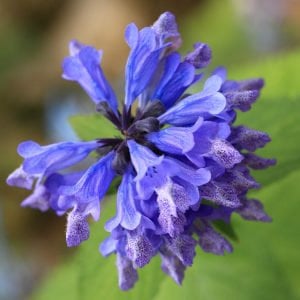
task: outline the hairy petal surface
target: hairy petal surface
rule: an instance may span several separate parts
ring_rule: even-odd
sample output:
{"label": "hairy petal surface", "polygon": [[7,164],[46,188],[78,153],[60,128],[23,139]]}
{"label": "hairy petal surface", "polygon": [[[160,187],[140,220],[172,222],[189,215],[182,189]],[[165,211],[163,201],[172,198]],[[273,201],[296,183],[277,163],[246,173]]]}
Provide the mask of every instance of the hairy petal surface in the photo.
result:
{"label": "hairy petal surface", "polygon": [[234,250],[233,249],[230,243],[210,226],[210,225],[206,224],[205,225],[199,232],[199,243],[202,249],[206,252],[212,253],[216,255],[224,255],[226,251],[230,253]]}
{"label": "hairy petal surface", "polygon": [[68,215],[67,221],[66,238],[67,246],[70,247],[78,246],[80,243],[88,239],[89,237],[89,226],[87,221],[85,217],[80,212],[75,209],[73,209]]}
{"label": "hairy petal surface", "polygon": [[237,209],[237,213],[243,218],[247,220],[256,221],[266,222],[270,222],[272,219],[268,216],[264,210],[263,204],[259,201],[255,199],[251,199],[247,200],[248,199],[243,199],[242,202],[242,206]]}
{"label": "hairy petal surface", "polygon": [[120,289],[125,291],[131,289],[134,285],[138,279],[138,275],[137,271],[133,266],[133,265],[132,261],[127,258],[126,256],[122,256],[118,252],[117,257],[117,261],[118,279],[119,287]]}

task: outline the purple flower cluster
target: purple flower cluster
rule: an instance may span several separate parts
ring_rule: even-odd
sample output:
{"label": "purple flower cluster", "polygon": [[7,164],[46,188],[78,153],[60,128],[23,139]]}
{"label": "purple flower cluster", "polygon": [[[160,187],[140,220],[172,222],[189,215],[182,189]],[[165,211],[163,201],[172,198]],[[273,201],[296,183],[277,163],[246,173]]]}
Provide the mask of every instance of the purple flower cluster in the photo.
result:
{"label": "purple flower cluster", "polygon": [[[7,184],[33,190],[32,194],[22,202],[22,206],[28,206],[45,211],[52,208],[58,215],[67,214],[66,242],[69,247],[76,246],[89,238],[88,216],[98,221],[101,203],[114,178],[122,178],[117,193],[117,207],[115,217],[107,221],[105,228],[111,234],[99,247],[104,256],[116,253],[120,289],[127,290],[133,287],[138,278],[137,269],[147,265],[154,256],[159,255],[162,261],[162,270],[181,285],[186,267],[192,265],[197,244],[205,251],[220,255],[232,251],[232,246],[215,228],[215,221],[230,222],[231,213],[237,213],[246,220],[271,221],[260,202],[246,197],[248,190],[260,186],[251,176],[249,168],[263,169],[274,164],[274,160],[260,157],[254,154],[255,149],[263,147],[271,140],[266,133],[241,126],[234,126],[236,110],[247,111],[258,97],[263,84],[263,79],[253,79],[242,81],[227,80],[225,68],[217,68],[205,81],[201,72],[210,62],[212,52],[206,44],[196,43],[193,50],[184,57],[177,52],[182,41],[173,14],[166,12],[151,26],[139,30],[134,23],[126,27],[125,38],[130,48],[125,74],[125,101],[120,110],[115,93],[106,79],[100,66],[102,52],[72,40],[70,44],[70,55],[63,62],[63,77],[68,80],[77,81],[88,94],[96,105],[96,110],[110,120],[120,132],[120,137],[78,142],[63,142],[43,147],[32,141],[21,142],[17,151],[24,159],[23,164],[8,177]],[[87,169],[74,171],[71,167],[88,157],[93,151],[99,158]],[[204,87],[198,93],[190,94],[188,88],[201,81]]]}

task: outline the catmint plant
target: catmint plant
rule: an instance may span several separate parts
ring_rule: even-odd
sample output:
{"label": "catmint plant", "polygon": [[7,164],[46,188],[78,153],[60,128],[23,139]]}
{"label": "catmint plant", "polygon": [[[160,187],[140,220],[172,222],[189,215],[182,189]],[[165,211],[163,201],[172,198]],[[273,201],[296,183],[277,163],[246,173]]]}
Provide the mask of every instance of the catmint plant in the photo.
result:
{"label": "catmint plant", "polygon": [[[106,78],[101,67],[102,51],[75,41],[70,42],[70,55],[63,60],[63,78],[80,84],[94,103],[96,111],[110,121],[120,132],[119,137],[101,138],[89,141],[65,142],[42,146],[33,141],[22,142],[18,147],[18,154],[24,158],[23,164],[8,177],[7,184],[31,190],[32,194],[23,201],[21,205],[45,211],[51,209],[58,215],[67,214],[66,242],[69,247],[77,246],[89,238],[89,215],[97,222],[100,215],[100,206],[113,180],[120,177],[120,183],[116,190],[116,215],[106,222],[105,228],[111,235],[100,244],[100,252],[105,256],[115,253],[119,278],[119,286],[123,291],[132,288],[138,279],[138,269],[149,263],[154,256],[161,256],[161,269],[178,284],[182,283],[185,269],[193,264],[196,247],[201,247],[204,251],[219,255],[233,251],[232,244],[215,228],[214,221],[222,221],[230,224],[231,214],[239,214],[243,219],[267,222],[271,220],[258,200],[246,198],[248,191],[260,187],[250,173],[250,169],[264,169],[274,164],[275,160],[261,157],[253,153],[271,140],[266,133],[243,126],[235,126],[237,110],[247,112],[257,99],[264,84],[262,78],[239,81],[229,80],[225,68],[219,67],[206,77],[203,72],[211,60],[211,50],[208,45],[200,42],[194,44],[193,50],[185,56],[177,52],[182,42],[173,13],[167,12],[162,14],[152,26],[139,29],[133,23],[128,25],[125,32],[125,39],[130,49],[125,70],[125,82],[124,101],[118,100],[112,87]],[[95,159],[87,169],[71,169],[90,155]],[[194,94],[189,91],[193,85]]]}

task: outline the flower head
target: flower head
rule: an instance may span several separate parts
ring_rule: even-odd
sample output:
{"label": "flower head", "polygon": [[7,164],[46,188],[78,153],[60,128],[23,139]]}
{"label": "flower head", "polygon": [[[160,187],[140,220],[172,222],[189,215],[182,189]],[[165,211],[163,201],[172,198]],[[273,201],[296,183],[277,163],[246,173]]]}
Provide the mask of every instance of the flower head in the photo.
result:
{"label": "flower head", "polygon": [[[121,107],[100,66],[102,52],[75,41],[70,42],[70,55],[63,61],[63,78],[78,82],[95,103],[97,111],[111,121],[121,134],[122,138],[99,139],[91,141],[66,142],[43,146],[31,141],[21,143],[17,151],[24,159],[24,163],[8,177],[7,184],[34,190],[21,204],[45,211],[52,208],[58,215],[67,214],[66,242],[69,247],[76,246],[89,238],[88,215],[98,221],[101,203],[114,177],[122,177],[117,193],[116,215],[106,223],[105,228],[112,234],[99,246],[103,256],[116,253],[120,288],[124,290],[132,288],[138,279],[137,270],[150,262],[153,256],[160,255],[162,262],[162,270],[178,284],[182,282],[185,269],[193,263],[196,247],[200,246],[204,251],[220,255],[232,251],[232,246],[214,227],[214,221],[220,220],[229,223],[231,214],[236,213],[247,220],[270,221],[270,217],[264,212],[262,204],[256,199],[248,200],[246,196],[249,189],[258,188],[258,183],[251,177],[249,168],[262,169],[274,164],[276,160],[259,157],[252,152],[264,146],[270,139],[266,133],[241,126],[234,126],[236,110],[247,111],[258,97],[263,84],[263,79],[253,79],[242,81],[227,80],[225,68],[217,68],[204,82],[203,89],[193,94],[186,93],[187,89],[204,78],[200,71],[210,63],[211,51],[208,45],[200,42],[196,43],[193,50],[184,57],[176,51],[182,42],[174,16],[168,12],[161,15],[153,25],[139,30],[134,23],[127,26],[124,36],[130,49],[125,72],[125,100]],[[98,158],[86,169],[75,172],[69,169],[93,153],[98,153]]]}

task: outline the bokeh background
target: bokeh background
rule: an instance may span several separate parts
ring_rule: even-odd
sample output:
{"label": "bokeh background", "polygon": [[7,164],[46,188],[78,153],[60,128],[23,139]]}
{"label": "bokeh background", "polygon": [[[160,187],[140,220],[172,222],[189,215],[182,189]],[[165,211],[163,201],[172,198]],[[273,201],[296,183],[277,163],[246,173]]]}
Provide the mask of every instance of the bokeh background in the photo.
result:
{"label": "bokeh background", "polygon": [[[68,123],[69,115],[92,112],[93,107],[85,95],[76,85],[61,79],[61,60],[68,54],[67,46],[69,41],[74,38],[104,50],[103,69],[121,95],[124,66],[128,52],[123,36],[125,26],[133,21],[140,27],[153,23],[160,13],[169,10],[176,14],[183,40],[182,53],[186,53],[195,41],[207,42],[213,49],[212,66],[225,65],[242,79],[252,76],[264,76],[263,71],[268,70],[272,83],[266,87],[266,95],[277,95],[274,91],[267,90],[281,84],[282,104],[276,105],[277,113],[267,115],[264,122],[264,112],[257,111],[255,115],[259,120],[247,117],[257,129],[270,129],[283,135],[283,141],[274,142],[276,147],[285,144],[284,138],[289,138],[292,149],[274,150],[275,154],[290,156],[279,167],[274,180],[285,179],[286,174],[300,162],[300,138],[299,134],[300,108],[300,77],[298,72],[288,74],[285,61],[286,56],[290,67],[299,70],[300,32],[300,0],[183,0],[179,1],[139,0],[64,0],[0,0],[0,95],[1,99],[0,120],[1,145],[0,150],[0,292],[0,300],[28,299],[35,295],[36,299],[55,299],[51,294],[47,278],[52,276],[66,262],[77,256],[75,249],[67,249],[64,239],[65,218],[59,218],[53,214],[19,208],[20,201],[27,196],[28,192],[5,186],[5,180],[8,174],[22,162],[15,150],[19,142],[31,138],[42,144],[65,140],[75,140],[76,136]],[[289,255],[289,250],[299,244],[300,225],[293,219],[299,219],[299,204],[293,214],[284,218],[288,223],[284,225],[280,213],[278,219],[282,221],[269,230],[275,247],[280,244],[283,249],[280,255]],[[275,287],[289,299],[300,299],[299,289],[295,293],[293,283]],[[277,185],[275,189],[285,203],[276,210],[284,213],[291,200]],[[271,270],[278,278],[278,283],[287,280],[280,264],[277,269]],[[264,226],[256,227],[248,222],[246,231],[250,234],[266,230]],[[215,298],[205,289],[206,299],[228,299],[226,295],[220,287],[220,298]],[[290,234],[294,244],[282,245],[283,234]],[[277,236],[277,226],[296,227]],[[294,113],[292,123],[283,123],[289,116],[286,104]],[[292,282],[300,282],[300,273],[294,268]],[[273,178],[271,169],[260,178],[268,184],[268,178]],[[252,294],[247,285],[241,285],[241,295]],[[63,295],[57,299],[92,299],[83,293],[81,297],[67,298]],[[293,264],[283,259],[286,268],[293,268]],[[163,291],[164,299],[176,299]],[[285,74],[286,82],[280,81],[280,72]],[[207,264],[206,268],[216,268],[216,274],[220,274],[216,266]],[[181,294],[178,299],[190,299],[187,294]],[[272,199],[268,199],[267,207],[272,209]],[[300,197],[296,188],[291,197]],[[108,271],[115,268],[111,259]],[[248,299],[269,299],[263,296],[257,298],[253,296]],[[51,288],[60,290],[54,283],[50,283]],[[262,104],[261,108],[268,110],[270,106]],[[241,242],[235,247],[241,247],[244,242],[241,235]],[[285,127],[278,130],[281,121]],[[140,299],[149,299],[142,293]],[[60,281],[69,280],[62,275]],[[104,299],[121,299],[112,296]],[[246,238],[245,245],[252,244]],[[106,276],[116,277],[112,272]],[[248,275],[237,273],[236,277]],[[115,283],[109,288],[116,289]],[[262,295],[269,294],[267,289]],[[292,97],[293,105],[288,101]],[[265,197],[272,194],[267,191]],[[287,295],[284,289],[291,291]],[[242,260],[237,252],[237,259]],[[262,257],[257,257],[258,264]],[[268,287],[276,283],[272,281]]]}

